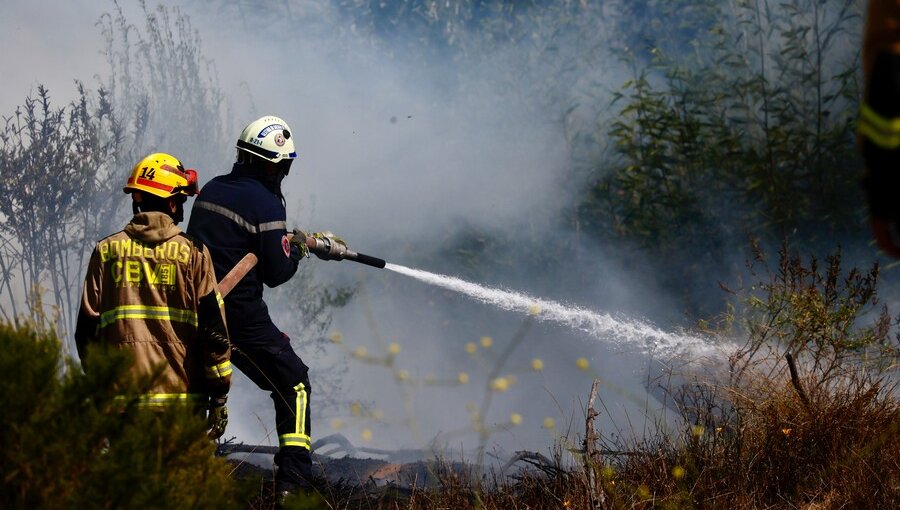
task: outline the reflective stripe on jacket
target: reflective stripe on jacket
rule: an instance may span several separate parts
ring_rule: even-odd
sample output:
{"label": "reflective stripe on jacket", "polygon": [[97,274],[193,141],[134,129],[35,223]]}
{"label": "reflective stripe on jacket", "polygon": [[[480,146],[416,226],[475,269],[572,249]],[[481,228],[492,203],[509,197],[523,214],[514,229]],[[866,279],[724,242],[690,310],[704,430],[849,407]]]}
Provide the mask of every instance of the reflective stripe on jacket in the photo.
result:
{"label": "reflective stripe on jacket", "polygon": [[[224,312],[209,251],[202,243],[183,234],[168,215],[156,212],[137,213],[125,229],[98,242],[89,262],[75,338],[79,354],[84,359],[86,344],[96,342],[128,350],[134,355],[134,375],[150,374],[162,367],[162,372],[146,395],[140,397],[138,405],[156,406],[181,402],[194,402],[209,395],[223,395],[229,391],[232,370],[227,335],[224,326]],[[217,330],[219,335],[210,335],[209,330]]]}

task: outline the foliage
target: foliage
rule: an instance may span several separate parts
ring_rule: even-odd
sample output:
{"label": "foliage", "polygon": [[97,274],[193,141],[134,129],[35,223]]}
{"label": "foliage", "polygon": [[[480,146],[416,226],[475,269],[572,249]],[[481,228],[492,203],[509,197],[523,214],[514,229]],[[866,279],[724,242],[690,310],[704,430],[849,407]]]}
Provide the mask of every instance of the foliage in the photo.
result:
{"label": "foliage", "polygon": [[39,86],[37,98],[26,98],[25,104],[8,117],[0,133],[0,179],[6,199],[0,204],[2,249],[0,253],[0,267],[3,273],[0,294],[11,302],[12,314],[3,309],[7,322],[17,316],[17,287],[21,288],[25,299],[23,310],[35,321],[46,311],[41,306],[43,293],[49,289],[51,300],[60,316],[62,326],[71,324],[73,311],[77,305],[81,269],[90,250],[89,243],[98,236],[118,204],[112,177],[117,176],[117,165],[122,163],[119,154],[127,151],[125,140],[108,134],[118,131],[119,125],[107,93],[102,87],[95,95],[78,83],[79,98],[66,108],[52,107],[49,91]]}
{"label": "foliage", "polygon": [[[805,263],[798,255],[789,253],[788,246],[783,244],[775,268],[770,268],[762,251],[755,246],[756,256],[751,268],[754,274],[762,268],[768,278],[746,291],[746,316],[743,320],[748,336],[747,342],[735,356],[737,375],[755,361],[758,355],[772,355],[779,352],[789,353],[801,363],[807,363],[822,385],[859,368],[879,373],[900,357],[900,340],[891,336],[891,320],[885,305],[878,309],[877,286],[879,267],[875,265],[865,272],[854,268],[844,273],[842,269],[842,256],[839,250],[826,258],[824,266],[813,256]],[[868,326],[859,323],[872,320]]]}
{"label": "foliage", "polygon": [[602,171],[603,160],[574,212],[586,230],[596,236],[631,240],[651,253],[673,257],[678,266],[692,269],[691,275],[723,260],[726,246],[750,234],[770,241],[791,234],[794,241],[810,246],[852,231],[863,214],[856,180],[860,167],[854,145],[854,120],[858,102],[858,53],[847,40],[860,30],[858,7],[852,0],[815,1],[799,0],[773,5],[761,0],[750,2],[720,2],[719,21],[706,36],[693,42],[693,52],[675,59],[656,47],[649,68],[633,61],[632,77],[613,98],[622,105],[609,131],[618,161],[611,172]]}
{"label": "foliage", "polygon": [[[824,268],[814,259],[804,262],[784,248],[774,269],[758,283],[734,293],[744,304],[717,321],[720,326],[707,329],[725,342],[739,334],[746,335],[746,342],[729,355],[727,366],[675,368],[666,377],[682,383],[668,385],[669,393],[686,425],[674,435],[663,431],[632,444],[612,443],[615,449],[638,452],[631,456],[608,460],[605,490],[615,499],[624,486],[637,490],[644,486],[644,502],[658,505],[749,508],[815,505],[819,508],[892,508],[900,502],[897,456],[900,449],[896,426],[900,417],[896,371],[900,340],[889,333],[890,322],[885,309],[872,313],[877,303],[877,267],[869,271],[843,270],[839,253],[830,256]],[[635,503],[634,493],[624,492],[623,503]],[[756,264],[765,260],[759,251]]]}
{"label": "foliage", "polygon": [[133,131],[121,135],[133,137],[134,151],[131,159],[135,161],[145,154],[160,151],[175,154],[188,168],[199,168],[201,182],[226,168],[233,155],[226,150],[236,130],[232,122],[230,105],[218,84],[214,63],[203,55],[201,37],[192,26],[189,18],[176,7],[171,11],[161,4],[149,9],[144,0],[139,0],[144,25],[142,30],[126,18],[120,5],[114,1],[115,12],[103,14],[97,24],[107,45],[104,50],[109,67],[108,75],[101,81],[119,115],[133,120]]}
{"label": "foliage", "polygon": [[[0,391],[0,403],[5,409],[1,420],[4,433],[0,439],[0,462],[4,476],[0,493],[0,505],[8,508],[233,508],[237,494],[227,462],[213,456],[214,446],[205,436],[205,421],[189,410],[162,412],[137,411],[133,401],[126,403],[124,414],[111,410],[122,408],[112,389],[115,383],[125,388],[130,361],[119,351],[91,350],[89,370],[83,375],[71,359],[62,356],[54,333],[29,326],[16,327],[4,322],[0,327],[0,367],[9,378]],[[136,394],[151,381],[137,381],[126,394]]]}

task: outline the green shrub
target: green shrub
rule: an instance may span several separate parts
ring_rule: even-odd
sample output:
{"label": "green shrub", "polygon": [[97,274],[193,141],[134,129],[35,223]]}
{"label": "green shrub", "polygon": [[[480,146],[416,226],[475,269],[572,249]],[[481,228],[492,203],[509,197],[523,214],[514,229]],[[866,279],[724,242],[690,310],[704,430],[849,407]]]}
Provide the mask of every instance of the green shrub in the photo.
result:
{"label": "green shrub", "polygon": [[[0,405],[5,411],[0,418],[0,470],[3,474],[0,508],[234,508],[238,491],[230,476],[231,468],[225,460],[214,456],[214,444],[206,438],[204,420],[188,409],[159,412],[137,411],[133,402],[125,403],[123,413],[113,390],[114,383],[122,381],[130,362],[121,352],[98,349],[91,350],[89,370],[85,375],[71,359],[62,357],[59,341],[53,333],[28,326],[19,327],[4,323],[0,327],[0,368],[7,382],[0,389]],[[127,389],[127,393],[136,393],[150,381],[145,380]]]}

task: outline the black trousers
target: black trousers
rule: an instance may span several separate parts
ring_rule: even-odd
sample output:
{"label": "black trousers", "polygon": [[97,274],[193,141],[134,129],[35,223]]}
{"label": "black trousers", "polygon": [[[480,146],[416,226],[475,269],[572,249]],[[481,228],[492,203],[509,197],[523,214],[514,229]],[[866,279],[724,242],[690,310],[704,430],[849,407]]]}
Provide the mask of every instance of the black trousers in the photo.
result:
{"label": "black trousers", "polygon": [[[239,352],[232,356],[232,362],[260,388],[270,392],[274,404],[276,417],[276,429],[279,436],[279,450],[274,459],[279,468],[276,474],[276,490],[288,490],[304,485],[311,477],[310,392],[308,368],[294,351],[287,336],[281,333],[279,337],[272,339],[272,343],[236,344]],[[281,349],[273,349],[275,344]]]}

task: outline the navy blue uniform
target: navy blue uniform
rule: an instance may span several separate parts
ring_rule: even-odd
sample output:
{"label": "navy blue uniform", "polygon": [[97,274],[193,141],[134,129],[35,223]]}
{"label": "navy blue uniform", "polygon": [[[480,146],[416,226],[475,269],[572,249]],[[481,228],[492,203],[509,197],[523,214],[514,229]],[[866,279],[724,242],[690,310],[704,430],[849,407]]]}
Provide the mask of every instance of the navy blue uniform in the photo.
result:
{"label": "navy blue uniform", "polygon": [[271,392],[276,412],[276,428],[279,435],[280,450],[276,458],[279,468],[275,481],[287,486],[301,484],[300,478],[310,478],[311,457],[308,368],[293,350],[288,337],[273,324],[263,298],[263,285],[274,287],[287,281],[295,274],[301,257],[297,248],[289,245],[286,235],[286,211],[281,198],[267,188],[240,165],[235,165],[230,174],[216,177],[204,186],[193,207],[187,231],[207,245],[212,256],[217,279],[221,280],[247,253],[254,253],[259,261],[225,298],[227,324],[231,339],[238,351],[231,361],[260,388]]}

